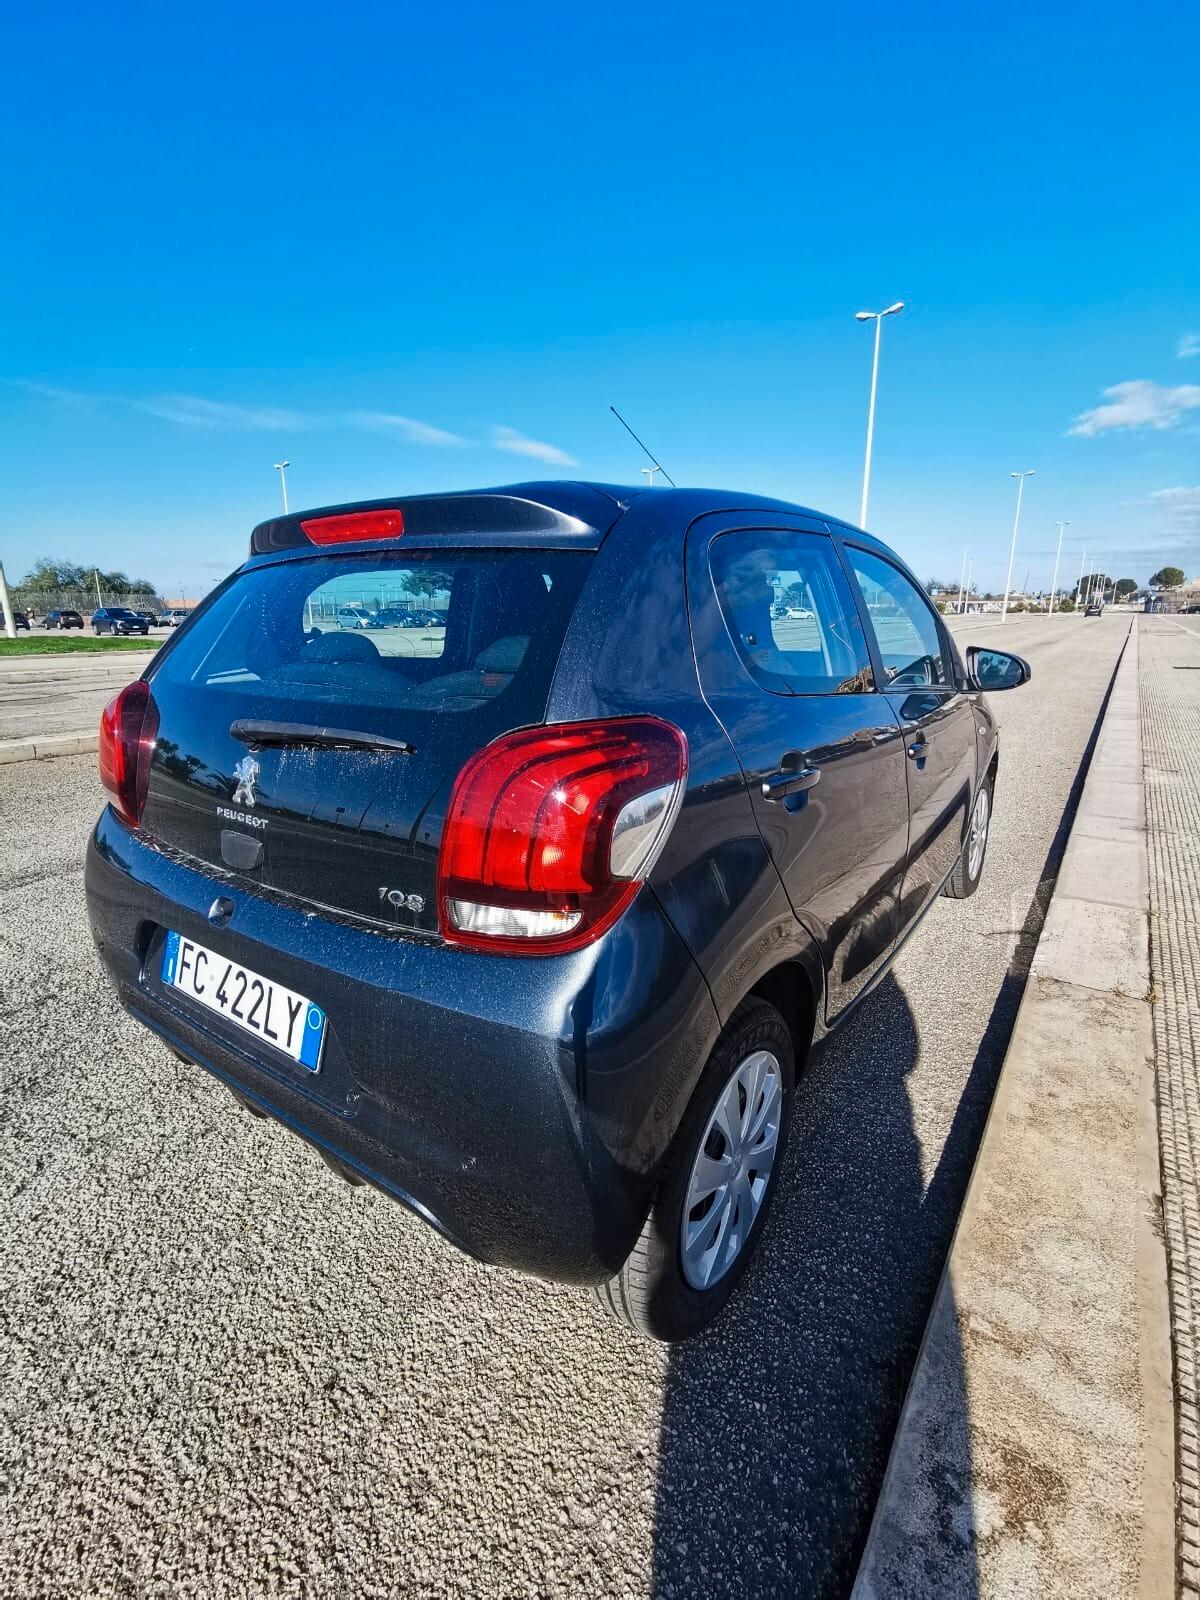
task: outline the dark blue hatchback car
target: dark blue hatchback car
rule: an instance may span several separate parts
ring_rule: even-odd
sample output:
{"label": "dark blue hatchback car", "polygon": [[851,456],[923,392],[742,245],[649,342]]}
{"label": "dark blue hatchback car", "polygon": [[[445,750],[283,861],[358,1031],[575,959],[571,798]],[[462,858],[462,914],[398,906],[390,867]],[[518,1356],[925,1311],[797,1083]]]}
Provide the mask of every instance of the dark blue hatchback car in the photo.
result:
{"label": "dark blue hatchback car", "polygon": [[[878,540],[817,513],[742,494],[538,483],[285,515],[254,530],[249,560],[205,601],[103,715],[99,767],[110,798],[88,849],[87,890],[94,937],[123,1005],[180,1055],[220,1078],[247,1108],[272,1115],[313,1143],[343,1177],[378,1185],[478,1259],[595,1287],[610,1310],[655,1337],[683,1338],[712,1320],[743,1274],[766,1217],[788,1132],[795,1076],[813,1044],[873,986],[936,894],[970,895],[982,871],[997,759],[995,727],[980,690],[1023,683],[1029,667],[1001,651],[958,651],[911,572]],[[369,632],[339,625],[349,608],[377,619]],[[430,623],[404,627],[417,606]]]}

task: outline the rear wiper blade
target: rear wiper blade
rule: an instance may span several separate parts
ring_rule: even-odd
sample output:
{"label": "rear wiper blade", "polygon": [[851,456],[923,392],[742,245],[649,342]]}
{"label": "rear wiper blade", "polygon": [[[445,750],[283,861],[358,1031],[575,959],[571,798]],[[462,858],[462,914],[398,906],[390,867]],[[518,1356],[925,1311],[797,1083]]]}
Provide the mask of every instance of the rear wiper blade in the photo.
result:
{"label": "rear wiper blade", "polygon": [[246,719],[233,721],[229,730],[232,737],[252,749],[290,747],[344,750],[385,751],[407,754],[414,753],[414,747],[407,742],[365,732],[290,722]]}

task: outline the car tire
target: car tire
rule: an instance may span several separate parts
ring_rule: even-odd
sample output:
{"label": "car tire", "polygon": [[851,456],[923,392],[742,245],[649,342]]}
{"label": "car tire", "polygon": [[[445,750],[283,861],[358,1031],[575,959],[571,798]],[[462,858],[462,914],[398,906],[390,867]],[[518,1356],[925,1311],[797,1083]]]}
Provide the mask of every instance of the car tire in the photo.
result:
{"label": "car tire", "polygon": [[[777,1187],[791,1120],[795,1075],[792,1037],[779,1011],[764,1001],[752,997],[739,1005],[715,1045],[668,1153],[643,1230],[620,1271],[595,1292],[608,1313],[646,1337],[673,1343],[696,1335],[719,1315],[744,1276],[758,1243]],[[721,1107],[733,1095],[745,1108],[747,1085],[756,1096],[754,1111],[747,1113],[750,1138],[731,1170],[744,1172],[744,1185],[724,1184],[689,1208],[687,1203],[705,1184],[699,1158],[704,1154],[710,1174],[725,1160],[729,1142],[721,1126]],[[761,1172],[752,1165],[756,1114],[774,1125],[774,1148],[761,1192],[753,1194]],[[743,1234],[728,1262],[722,1259],[722,1246],[711,1242],[720,1235],[727,1242],[731,1231]],[[694,1250],[690,1263],[685,1262],[685,1207],[691,1236],[698,1247],[709,1243],[710,1251]],[[702,1286],[703,1264],[711,1255],[709,1283]],[[777,1112],[768,1117],[770,1093],[778,1095]],[[748,1229],[742,1211],[748,1204],[754,1207]]]}
{"label": "car tire", "polygon": [[[943,893],[950,898],[962,899],[973,895],[981,880],[990,830],[994,781],[990,774],[976,792],[966,839],[952,873],[943,888]],[[982,836],[977,838],[977,830],[982,821]]]}

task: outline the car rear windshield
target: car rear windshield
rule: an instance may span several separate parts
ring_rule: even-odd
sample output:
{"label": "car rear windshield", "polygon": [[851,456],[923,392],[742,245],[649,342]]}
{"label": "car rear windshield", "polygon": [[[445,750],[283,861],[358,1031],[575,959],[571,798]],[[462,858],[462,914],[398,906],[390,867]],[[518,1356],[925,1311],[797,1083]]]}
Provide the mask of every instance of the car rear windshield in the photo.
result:
{"label": "car rear windshield", "polygon": [[479,715],[498,729],[541,720],[563,637],[592,557],[583,552],[523,550],[406,552],[402,557],[317,555],[250,569],[235,577],[179,635],[153,674],[156,698],[170,687],[222,695],[232,717],[283,716],[345,725],[347,713],[355,713],[367,728],[403,737],[426,714]]}

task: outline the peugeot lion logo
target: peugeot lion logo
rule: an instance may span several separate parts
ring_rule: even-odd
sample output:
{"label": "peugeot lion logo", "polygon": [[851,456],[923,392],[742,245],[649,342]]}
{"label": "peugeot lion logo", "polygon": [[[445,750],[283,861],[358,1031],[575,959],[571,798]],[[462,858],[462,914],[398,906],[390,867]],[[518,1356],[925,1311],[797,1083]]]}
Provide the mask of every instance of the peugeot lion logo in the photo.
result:
{"label": "peugeot lion logo", "polygon": [[233,768],[234,775],[238,780],[231,802],[235,805],[243,804],[252,808],[255,804],[254,788],[260,772],[260,764],[251,756],[245,756]]}

